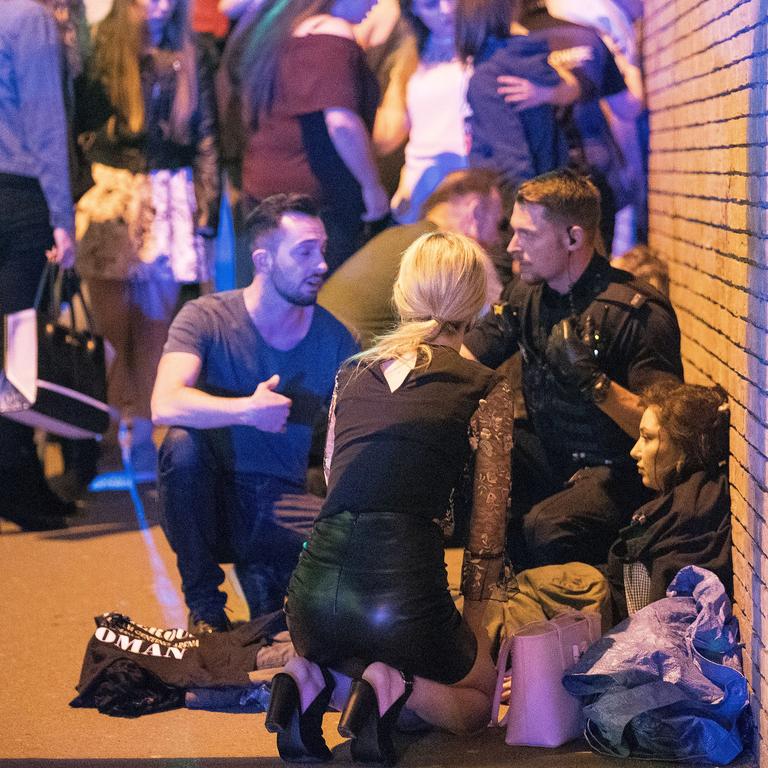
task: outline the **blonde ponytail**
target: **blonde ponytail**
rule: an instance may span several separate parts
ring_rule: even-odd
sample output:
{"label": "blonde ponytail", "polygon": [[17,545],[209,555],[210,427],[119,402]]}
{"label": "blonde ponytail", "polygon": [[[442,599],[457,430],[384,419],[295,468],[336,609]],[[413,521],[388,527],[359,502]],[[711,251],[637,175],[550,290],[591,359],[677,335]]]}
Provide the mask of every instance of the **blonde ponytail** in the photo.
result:
{"label": "blonde ponytail", "polygon": [[403,254],[393,293],[393,303],[400,322],[394,330],[376,339],[373,347],[360,353],[353,358],[363,367],[393,359],[403,359],[421,352],[420,366],[430,365],[433,350],[427,345],[444,333],[455,334],[469,327],[475,320],[485,304],[487,296],[488,278],[486,268],[487,256],[476,242],[461,235],[439,231],[423,235],[411,244]]}

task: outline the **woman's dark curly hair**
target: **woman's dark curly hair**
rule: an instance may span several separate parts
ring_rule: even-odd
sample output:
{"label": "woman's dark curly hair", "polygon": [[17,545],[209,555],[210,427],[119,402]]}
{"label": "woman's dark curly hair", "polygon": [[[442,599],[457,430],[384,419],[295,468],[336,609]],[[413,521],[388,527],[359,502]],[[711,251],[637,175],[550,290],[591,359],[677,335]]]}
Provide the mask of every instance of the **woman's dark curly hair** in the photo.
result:
{"label": "woman's dark curly hair", "polygon": [[729,411],[726,392],[718,385],[711,387],[666,381],[649,386],[641,395],[641,406],[653,407],[656,411],[660,426],[664,429],[670,440],[682,450],[684,456],[682,465],[673,472],[673,476],[664,480],[665,488],[673,485],[694,472],[703,470],[711,475],[716,475],[728,458],[729,452]]}

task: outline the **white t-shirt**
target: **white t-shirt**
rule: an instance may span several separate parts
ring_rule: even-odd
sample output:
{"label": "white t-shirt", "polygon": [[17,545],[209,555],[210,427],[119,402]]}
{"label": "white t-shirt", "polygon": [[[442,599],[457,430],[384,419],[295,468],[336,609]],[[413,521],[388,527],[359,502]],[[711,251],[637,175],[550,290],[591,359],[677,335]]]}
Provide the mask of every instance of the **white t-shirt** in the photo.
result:
{"label": "white t-shirt", "polygon": [[410,193],[411,203],[407,211],[397,216],[399,223],[411,223],[419,220],[421,205],[445,176],[452,171],[466,167],[468,150],[465,128],[465,119],[468,109],[466,96],[471,70],[456,59],[448,62],[430,63],[421,62],[407,83],[406,102],[410,126],[409,139],[405,149],[405,159],[401,187]]}

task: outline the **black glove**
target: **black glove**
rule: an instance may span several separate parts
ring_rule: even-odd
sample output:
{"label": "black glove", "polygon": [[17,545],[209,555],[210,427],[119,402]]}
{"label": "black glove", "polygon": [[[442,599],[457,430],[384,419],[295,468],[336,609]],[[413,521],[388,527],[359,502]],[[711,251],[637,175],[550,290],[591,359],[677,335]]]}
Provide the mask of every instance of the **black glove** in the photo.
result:
{"label": "black glove", "polygon": [[558,380],[565,385],[575,386],[588,401],[600,402],[607,393],[610,380],[599,368],[595,350],[581,339],[574,328],[570,318],[565,318],[554,326],[548,340],[545,354],[548,363]]}

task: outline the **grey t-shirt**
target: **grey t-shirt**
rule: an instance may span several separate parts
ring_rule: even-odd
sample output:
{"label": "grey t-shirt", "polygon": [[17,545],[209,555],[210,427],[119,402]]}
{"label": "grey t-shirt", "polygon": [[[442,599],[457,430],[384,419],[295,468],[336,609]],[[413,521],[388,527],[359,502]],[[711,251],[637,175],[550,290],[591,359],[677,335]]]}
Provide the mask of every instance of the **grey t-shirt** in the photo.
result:
{"label": "grey t-shirt", "polygon": [[344,326],[323,308],[316,306],[308,333],[296,346],[286,351],[275,349],[265,342],[247,313],[242,289],[204,296],[184,305],[172,324],[163,353],[186,352],[199,356],[203,364],[195,387],[210,394],[227,397],[240,397],[252,394],[258,385],[276,373],[281,377],[277,391],[293,400],[286,432],[273,434],[246,425],[209,430],[226,464],[238,472],[256,472],[304,485],[313,425],[327,412],[333,389],[336,371],[342,362],[357,351],[356,343]]}

